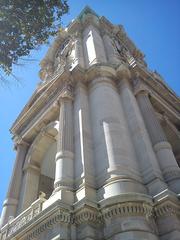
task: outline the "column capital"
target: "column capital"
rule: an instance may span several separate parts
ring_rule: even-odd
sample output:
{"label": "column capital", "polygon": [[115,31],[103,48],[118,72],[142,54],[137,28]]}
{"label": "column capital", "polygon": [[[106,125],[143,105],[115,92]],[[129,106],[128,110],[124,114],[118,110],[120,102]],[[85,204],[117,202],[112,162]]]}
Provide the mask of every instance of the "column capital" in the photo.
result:
{"label": "column capital", "polygon": [[137,72],[134,72],[132,79],[133,86],[134,90],[134,95],[136,96],[142,94],[140,95],[144,95],[148,96],[151,95],[151,91],[148,87],[148,86],[144,84],[143,80],[141,78],[140,73],[136,71]]}
{"label": "column capital", "polygon": [[128,79],[128,81],[131,77],[131,73],[127,66],[126,66],[123,64],[122,64],[117,68],[116,72],[118,77],[120,77],[122,79]]}
{"label": "column capital", "polygon": [[14,149],[17,150],[19,150],[17,149],[21,146],[28,147],[30,144],[21,137],[17,136],[16,138],[15,136],[14,145]]}
{"label": "column capital", "polygon": [[29,171],[33,171],[39,173],[40,173],[40,167],[36,165],[30,163],[26,165],[23,170],[26,172]]}
{"label": "column capital", "polygon": [[141,83],[139,84],[137,85],[139,86],[135,86],[134,89],[134,94],[135,96],[142,95],[149,97],[151,94],[150,88],[149,90],[148,87]]}
{"label": "column capital", "polygon": [[123,88],[127,88],[132,90],[132,86],[130,80],[128,78],[124,78],[118,81],[118,86],[120,92],[121,90],[122,92]]}
{"label": "column capital", "polygon": [[73,100],[73,87],[72,83],[69,82],[64,84],[61,92],[59,97],[59,101],[61,104],[62,100],[66,100],[64,99]]}

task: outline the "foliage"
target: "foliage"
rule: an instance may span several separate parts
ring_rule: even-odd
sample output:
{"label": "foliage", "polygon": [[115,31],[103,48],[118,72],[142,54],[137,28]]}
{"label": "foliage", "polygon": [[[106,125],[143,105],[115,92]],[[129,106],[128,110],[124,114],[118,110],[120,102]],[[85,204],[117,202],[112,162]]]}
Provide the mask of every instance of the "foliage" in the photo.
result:
{"label": "foliage", "polygon": [[47,42],[49,37],[55,34],[58,30],[60,26],[61,22],[61,16],[66,13],[67,13],[69,8],[66,0],[0,0],[0,68],[3,69],[6,74],[12,74],[12,65],[17,63],[21,57],[29,55],[31,50],[35,49],[43,43]]}

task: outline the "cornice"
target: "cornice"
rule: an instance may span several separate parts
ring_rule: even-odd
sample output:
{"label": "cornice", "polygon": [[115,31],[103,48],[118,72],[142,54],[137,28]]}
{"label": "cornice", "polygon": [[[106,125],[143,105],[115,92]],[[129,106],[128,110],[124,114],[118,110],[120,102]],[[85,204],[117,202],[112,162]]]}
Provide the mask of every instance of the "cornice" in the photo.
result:
{"label": "cornice", "polygon": [[92,25],[98,29],[100,28],[99,17],[97,15],[90,13],[85,14],[83,17],[82,15],[81,21],[83,28],[84,29],[90,25]]}
{"label": "cornice", "polygon": [[79,66],[78,65],[74,68],[72,72],[68,71],[64,71],[58,75],[55,76],[52,80],[48,82],[46,86],[43,90],[40,95],[36,95],[36,91],[33,96],[30,100],[26,105],[26,106],[16,120],[10,130],[14,136],[19,135],[23,132],[23,136],[30,126],[34,125],[34,122],[37,121],[37,117],[39,119],[40,115],[45,113],[45,109],[42,108],[46,107],[45,108],[49,107],[57,100],[58,96],[62,95],[61,92],[63,87],[63,83],[70,79],[72,79],[73,82],[82,80],[86,82],[89,81],[94,78],[107,76],[108,77],[114,78],[116,74],[114,69],[108,65],[98,64],[99,65],[94,65],[87,70],[86,71]]}
{"label": "cornice", "polygon": [[100,29],[105,33],[105,32],[110,33],[110,36],[113,32],[114,26],[108,19],[103,16],[99,18],[100,25]]}
{"label": "cornice", "polygon": [[116,72],[114,68],[110,65],[108,64],[104,64],[104,63],[102,64],[95,64],[91,66],[91,67],[87,69],[86,74],[86,81],[89,82],[97,78],[102,77],[106,77],[112,79],[110,80],[116,79]]}
{"label": "cornice", "polygon": [[180,207],[179,200],[174,196],[169,195],[160,199],[154,203],[153,202],[151,197],[147,195],[143,194],[122,194],[122,196],[117,196],[100,201],[98,205],[92,202],[88,202],[87,200],[83,200],[80,205],[75,204],[73,208],[65,204],[58,200],[51,205],[45,209],[43,209],[43,202],[46,201],[43,197],[39,199],[31,205],[31,207],[26,210],[22,213],[15,219],[9,221],[1,230],[1,240],[9,240],[14,238],[26,240],[36,239],[43,232],[52,227],[56,224],[63,224],[61,227],[68,224],[74,224],[78,226],[85,223],[92,224],[97,226],[104,225],[105,221],[113,220],[118,217],[134,217],[132,216],[143,217],[147,219],[147,220],[155,217],[160,218],[165,216],[169,216],[173,215],[180,216]]}
{"label": "cornice", "polygon": [[169,100],[168,103],[164,96],[163,94],[163,96],[158,93],[160,92],[158,92],[153,89],[152,91],[151,89],[151,95],[152,99],[153,99],[161,106],[161,110],[162,112],[164,108],[164,112],[166,112],[166,115],[169,117],[174,118],[172,119],[177,121],[175,122],[179,122],[180,120],[180,111],[178,111],[175,107],[176,104],[173,102],[169,103]]}
{"label": "cornice", "polygon": [[127,203],[123,203],[112,206],[106,209],[102,210],[102,214],[104,219],[111,219],[118,216],[122,217],[129,216],[139,216],[150,217],[152,216],[153,208],[151,205],[144,203],[143,204],[138,202],[129,202]]}
{"label": "cornice", "polygon": [[67,30],[69,34],[73,34],[78,32],[82,33],[83,26],[82,25],[81,21],[79,19],[75,19],[74,21],[73,19],[67,27]]}
{"label": "cornice", "polygon": [[132,75],[132,76],[137,73],[138,73],[142,80],[149,86],[152,93],[152,95],[158,96],[162,101],[164,100],[167,106],[172,109],[172,111],[176,112],[178,115],[180,112],[180,100],[178,96],[168,87],[167,86],[161,79],[161,81],[157,78],[155,78],[153,74],[146,68],[140,66],[137,63],[134,69],[131,69]]}
{"label": "cornice", "polygon": [[162,201],[161,203],[155,205],[154,210],[155,215],[157,218],[161,218],[162,217],[175,215],[179,217],[180,215],[180,205],[178,201],[174,201],[170,199],[166,199],[166,201]]}
{"label": "cornice", "polygon": [[[30,122],[30,119],[34,119],[34,117],[48,102],[49,101],[60,91],[61,91],[61,87],[60,87],[65,80],[66,79],[68,79],[70,75],[69,72],[63,71],[60,75],[56,75],[54,79],[51,80],[46,88],[42,93],[29,108],[25,107],[14,123],[10,130],[12,133],[12,134],[16,135],[17,133],[21,132],[24,125],[29,119]],[[29,104],[28,102],[27,107]]]}
{"label": "cornice", "polygon": [[[57,75],[50,81],[46,85],[46,87],[42,89],[44,90],[39,92],[35,91],[35,93],[16,120],[11,129],[11,132],[15,135],[20,134],[27,124],[27,122],[31,123],[31,120],[35,121],[35,117],[43,107],[47,106],[51,103],[52,99],[56,100],[56,94],[59,95],[61,90],[61,85],[67,79],[71,78],[74,82],[78,81],[89,82],[94,79],[101,77],[101,78],[106,77],[116,81],[117,79],[124,78],[129,78],[134,76],[134,72],[130,71],[126,66],[122,64],[116,69],[109,64],[95,64],[86,70],[82,68],[78,65],[72,70],[72,72],[68,71],[64,71]],[[154,80],[150,75],[144,74],[147,72],[143,72],[139,71],[138,73],[143,81],[144,86],[146,86],[152,97],[158,101],[162,105],[170,111],[176,118],[176,119],[180,119],[179,113],[174,107],[174,99],[171,99],[170,105],[167,101],[167,97],[165,96],[160,92],[157,93],[157,90],[154,85]],[[149,78],[146,77],[151,77],[151,82]],[[177,102],[180,100],[176,98]],[[37,117],[39,118],[39,114]],[[161,96],[158,95],[161,94]]]}

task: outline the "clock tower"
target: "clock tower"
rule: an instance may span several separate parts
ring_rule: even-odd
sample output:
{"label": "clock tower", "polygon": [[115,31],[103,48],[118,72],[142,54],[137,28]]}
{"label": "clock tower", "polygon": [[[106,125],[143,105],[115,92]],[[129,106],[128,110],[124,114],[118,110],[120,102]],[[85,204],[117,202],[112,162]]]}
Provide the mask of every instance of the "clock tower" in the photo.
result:
{"label": "clock tower", "polygon": [[166,84],[159,74],[148,69],[143,54],[128,37],[122,25],[114,25],[104,17],[100,17],[90,8],[86,7],[75,20],[70,23],[66,29],[61,29],[41,63],[40,77],[41,82],[11,128],[17,153],[14,169],[1,216],[0,240],[98,240],[106,239],[111,240],[125,239],[132,240],[175,240],[180,239],[180,204],[179,200],[180,188],[180,170],[178,165],[180,161],[180,102],[178,97]]}

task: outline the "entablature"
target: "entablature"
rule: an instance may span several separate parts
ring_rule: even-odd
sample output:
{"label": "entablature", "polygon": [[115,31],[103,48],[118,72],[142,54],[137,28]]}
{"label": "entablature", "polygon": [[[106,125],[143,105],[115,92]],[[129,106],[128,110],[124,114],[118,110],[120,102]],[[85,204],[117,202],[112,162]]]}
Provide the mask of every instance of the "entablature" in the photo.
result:
{"label": "entablature", "polygon": [[134,85],[138,85],[138,77],[142,83],[145,84],[151,93],[152,101],[153,99],[157,102],[159,107],[160,113],[166,112],[169,118],[178,123],[180,120],[180,100],[178,96],[161,80],[159,78],[155,78],[154,74],[148,70],[144,68],[143,68],[137,64],[132,70],[131,68],[133,83]]}

